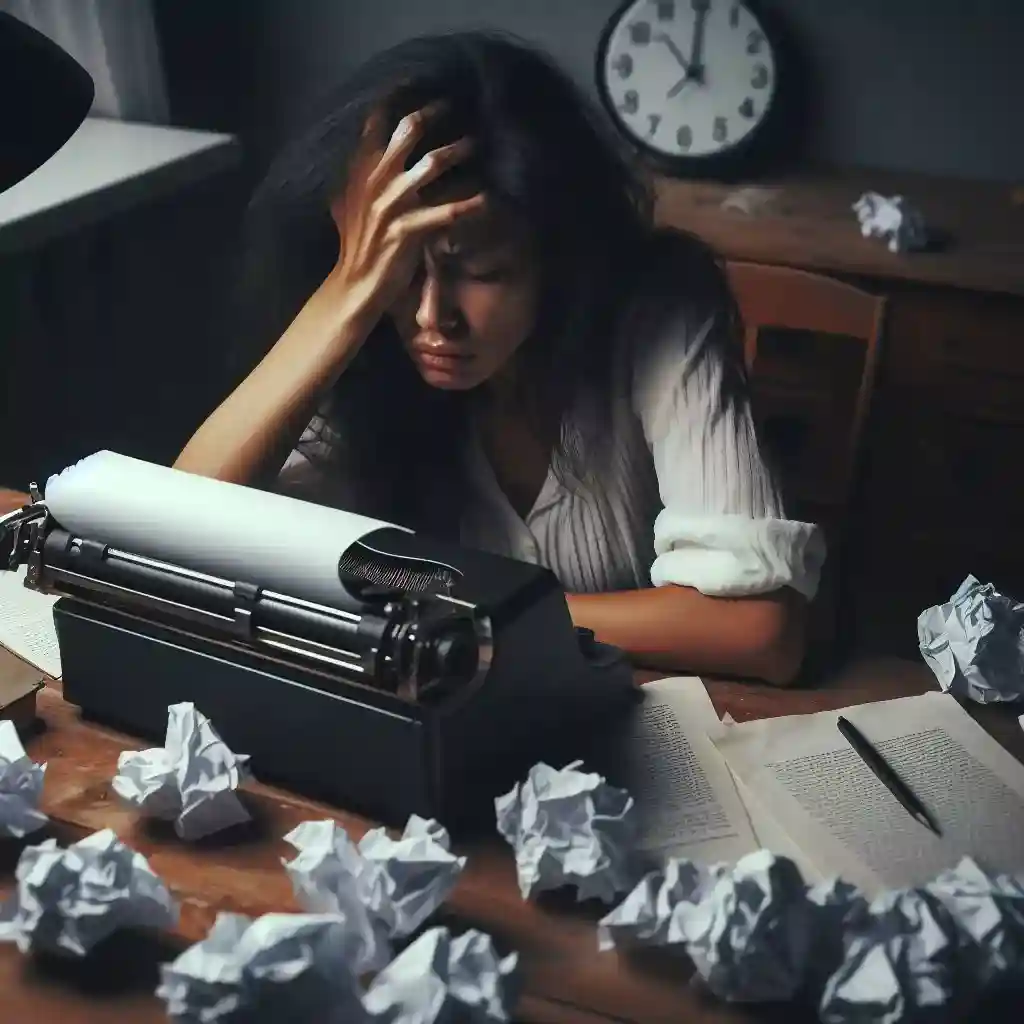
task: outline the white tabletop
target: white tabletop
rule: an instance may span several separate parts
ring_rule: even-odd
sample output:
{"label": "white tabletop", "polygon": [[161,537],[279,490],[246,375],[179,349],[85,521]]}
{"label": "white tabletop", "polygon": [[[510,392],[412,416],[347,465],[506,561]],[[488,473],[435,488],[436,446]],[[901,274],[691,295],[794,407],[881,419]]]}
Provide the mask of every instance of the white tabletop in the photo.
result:
{"label": "white tabletop", "polygon": [[235,160],[239,149],[233,136],[207,132],[122,122],[101,118],[88,118],[56,155],[18,184],[0,194],[0,254],[27,248],[188,184],[225,167]]}

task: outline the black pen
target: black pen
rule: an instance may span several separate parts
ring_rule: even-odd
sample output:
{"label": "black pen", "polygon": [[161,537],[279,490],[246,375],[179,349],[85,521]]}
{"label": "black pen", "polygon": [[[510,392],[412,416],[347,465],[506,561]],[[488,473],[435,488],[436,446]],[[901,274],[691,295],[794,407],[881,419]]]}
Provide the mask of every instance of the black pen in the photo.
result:
{"label": "black pen", "polygon": [[837,720],[838,729],[873,773],[886,787],[904,808],[918,821],[938,836],[942,834],[935,820],[909,787],[900,777],[895,770],[857,728],[846,718],[839,716]]}

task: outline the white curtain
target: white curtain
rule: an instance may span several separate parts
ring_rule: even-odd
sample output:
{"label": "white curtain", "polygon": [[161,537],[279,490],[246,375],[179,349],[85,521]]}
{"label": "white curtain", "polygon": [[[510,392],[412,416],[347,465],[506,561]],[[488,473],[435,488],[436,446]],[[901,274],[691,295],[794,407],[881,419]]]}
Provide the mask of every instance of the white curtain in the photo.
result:
{"label": "white curtain", "polygon": [[151,0],[0,0],[0,9],[15,16],[51,38],[90,72],[95,84],[95,98],[91,114],[122,120],[161,124],[168,122],[168,101]]}

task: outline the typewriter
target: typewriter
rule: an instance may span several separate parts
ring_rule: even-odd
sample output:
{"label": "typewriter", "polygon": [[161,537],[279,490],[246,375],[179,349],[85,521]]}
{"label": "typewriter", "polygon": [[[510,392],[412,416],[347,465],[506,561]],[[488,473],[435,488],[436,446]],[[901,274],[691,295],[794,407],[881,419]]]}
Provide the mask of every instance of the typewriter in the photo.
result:
{"label": "typewriter", "polygon": [[401,527],[101,451],[54,478],[24,508],[0,519],[0,570],[24,570],[26,587],[61,596],[53,607],[66,699],[91,718],[148,739],[162,740],[170,704],[189,700],[209,718],[230,748],[249,755],[256,777],[399,826],[413,813],[438,819],[455,832],[494,826],[493,802],[541,759],[558,767],[597,748],[639,698],[625,656],[572,624],[563,593],[552,573],[538,566],[423,537]]}

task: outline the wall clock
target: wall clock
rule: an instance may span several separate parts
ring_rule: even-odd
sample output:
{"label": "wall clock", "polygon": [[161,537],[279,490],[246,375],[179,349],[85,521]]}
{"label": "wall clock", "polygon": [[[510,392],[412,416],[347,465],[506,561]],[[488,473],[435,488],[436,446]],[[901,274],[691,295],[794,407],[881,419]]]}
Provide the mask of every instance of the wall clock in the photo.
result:
{"label": "wall clock", "polygon": [[600,42],[597,65],[598,89],[610,116],[622,134],[668,173],[683,175],[713,175],[742,164],[766,137],[779,91],[779,45],[749,6],[738,0],[630,0],[611,17]]}

